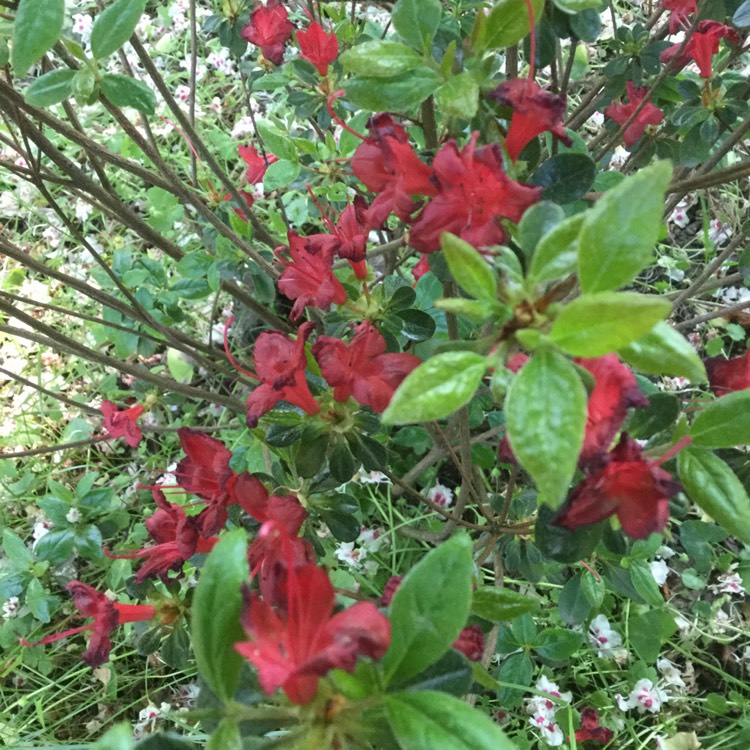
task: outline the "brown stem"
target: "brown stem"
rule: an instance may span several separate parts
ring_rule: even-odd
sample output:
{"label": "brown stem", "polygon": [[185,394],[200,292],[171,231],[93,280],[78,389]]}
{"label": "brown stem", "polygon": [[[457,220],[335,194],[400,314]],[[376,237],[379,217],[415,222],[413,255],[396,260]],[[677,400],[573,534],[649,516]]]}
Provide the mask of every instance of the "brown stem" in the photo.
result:
{"label": "brown stem", "polygon": [[98,410],[88,405],[70,399],[33,382],[4,368],[0,367],[0,373],[13,380],[20,383],[71,407],[90,414],[101,414]]}

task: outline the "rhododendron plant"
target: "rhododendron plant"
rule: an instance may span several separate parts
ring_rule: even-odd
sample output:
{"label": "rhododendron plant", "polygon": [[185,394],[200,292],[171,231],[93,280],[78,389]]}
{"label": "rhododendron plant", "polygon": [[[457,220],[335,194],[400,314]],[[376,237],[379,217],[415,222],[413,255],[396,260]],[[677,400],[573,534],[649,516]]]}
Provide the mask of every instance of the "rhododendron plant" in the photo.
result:
{"label": "rhododendron plant", "polygon": [[307,29],[298,31],[296,37],[301,56],[312,64],[321,76],[327,76],[329,64],[338,57],[338,40],[334,32],[328,34],[317,21],[313,21]]}
{"label": "rhododendron plant", "polygon": [[710,385],[713,392],[718,396],[731,392],[750,389],[750,348],[744,355],[729,359],[721,357],[708,358],[705,363]]}
{"label": "rhododendron plant", "polygon": [[[641,137],[647,126],[660,124],[664,118],[664,113],[650,102],[646,102],[632,121],[626,128],[623,135],[623,140],[627,146],[633,146]],[[629,103],[612,104],[604,110],[604,114],[613,120],[619,125],[623,125],[630,119],[645,97],[648,91],[645,87],[640,89],[635,86],[634,82],[630,81],[625,84]]]}
{"label": "rhododendron plant", "polygon": [[291,37],[295,26],[289,19],[287,10],[282,3],[275,0],[269,0],[265,5],[259,4],[251,14],[249,23],[242,29],[241,34],[244,39],[260,48],[263,55],[267,60],[276,65],[282,65],[285,46]]}
{"label": "rhododendron plant", "polygon": [[137,448],[143,437],[141,430],[136,421],[144,414],[144,406],[136,405],[120,411],[113,402],[103,400],[100,409],[104,417],[103,427],[112,438],[123,437],[130,447]]}

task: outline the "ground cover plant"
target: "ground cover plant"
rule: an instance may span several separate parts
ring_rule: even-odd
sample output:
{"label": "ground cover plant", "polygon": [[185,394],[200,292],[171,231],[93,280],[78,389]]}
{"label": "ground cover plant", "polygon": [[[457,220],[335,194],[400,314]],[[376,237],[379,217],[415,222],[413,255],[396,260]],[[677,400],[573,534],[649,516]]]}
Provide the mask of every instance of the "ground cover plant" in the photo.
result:
{"label": "ground cover plant", "polygon": [[603,3],[598,0],[319,2],[16,0],[0,3],[0,213],[0,455],[2,708],[0,739],[6,746],[184,750],[258,748],[747,748],[750,743],[749,645],[745,583],[750,575],[750,373],[747,233],[750,3],[733,0]]}

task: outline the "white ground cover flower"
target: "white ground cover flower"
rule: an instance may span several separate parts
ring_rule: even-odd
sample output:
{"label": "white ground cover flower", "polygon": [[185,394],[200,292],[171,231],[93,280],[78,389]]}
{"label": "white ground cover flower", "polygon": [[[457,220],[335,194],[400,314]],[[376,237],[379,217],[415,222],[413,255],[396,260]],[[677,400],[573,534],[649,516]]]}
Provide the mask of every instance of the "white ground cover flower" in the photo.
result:
{"label": "white ground cover flower", "polygon": [[661,586],[665,584],[669,573],[669,568],[663,559],[657,559],[649,563],[650,570],[653,577],[657,584]]}
{"label": "white ground cover flower", "polygon": [[654,714],[659,712],[663,703],[668,702],[669,698],[666,692],[657,686],[655,686],[651,680],[645,678],[638,681],[626,700],[619,694],[614,697],[618,706],[621,710],[626,712],[634,708],[640,713],[644,713],[649,712]]}
{"label": "white ground cover flower", "polygon": [[560,705],[559,701],[570,703],[573,695],[569,692],[561,693],[559,686],[555,683],[550,681],[546,676],[541,676],[536,685],[536,690],[559,699],[557,702],[542,695],[536,695],[526,700],[526,711],[531,714],[530,722],[532,726],[540,732],[544,740],[549,746],[556,747],[563,744],[565,737],[563,732],[555,720],[555,714]]}
{"label": "white ground cover flower", "polygon": [[2,608],[2,617],[7,620],[16,616],[20,607],[20,599],[16,596],[12,596],[3,603]]}
{"label": "white ground cover flower", "polygon": [[656,661],[656,667],[660,674],[665,688],[674,687],[683,690],[688,686],[683,678],[683,674],[677,665],[664,657]]}
{"label": "white ground cover flower", "polygon": [[615,659],[619,663],[626,661],[628,657],[628,653],[626,649],[622,648],[622,638],[618,632],[613,629],[608,619],[604,615],[600,614],[595,617],[590,623],[588,632],[589,642],[596,651],[599,658]]}
{"label": "white ground cover flower", "polygon": [[742,579],[737,573],[733,572],[738,564],[733,564],[730,568],[728,573],[719,576],[716,584],[710,585],[709,588],[715,593],[726,593],[732,595],[736,595],[745,596],[747,592],[744,587]]}
{"label": "white ground cover flower", "polygon": [[390,484],[390,481],[386,475],[379,471],[372,471],[368,472],[361,468],[354,476],[352,481],[358,482],[362,484]]}
{"label": "white ground cover flower", "polygon": [[721,245],[727,242],[733,235],[733,231],[729,225],[720,221],[719,219],[715,219],[710,222],[708,233],[708,239],[713,243],[717,245]]}
{"label": "white ground cover flower", "polygon": [[452,490],[438,482],[436,482],[432,487],[427,494],[428,499],[446,509],[450,508],[453,504],[454,500],[454,494]]}

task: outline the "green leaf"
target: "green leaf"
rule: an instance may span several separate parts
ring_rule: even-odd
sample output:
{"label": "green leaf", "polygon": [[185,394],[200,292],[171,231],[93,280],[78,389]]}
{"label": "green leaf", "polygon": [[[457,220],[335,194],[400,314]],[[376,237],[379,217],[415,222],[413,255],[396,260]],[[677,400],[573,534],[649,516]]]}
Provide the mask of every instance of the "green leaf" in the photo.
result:
{"label": "green leaf", "polygon": [[98,87],[96,79],[92,71],[87,68],[81,68],[76,72],[71,81],[71,89],[73,96],[78,104],[82,106],[91,104],[98,94]]}
{"label": "green leaf", "polygon": [[435,307],[441,310],[465,317],[476,322],[481,322],[490,317],[496,318],[495,323],[500,326],[512,318],[513,314],[511,308],[496,301],[480,301],[463,298],[443,298],[434,302]]}
{"label": "green leaf", "polygon": [[397,684],[417,675],[448,651],[464,626],[469,613],[473,565],[471,540],[465,533],[453,537],[428,553],[403,579],[390,605],[389,618],[391,622],[391,645],[383,660],[386,683]]}
{"label": "green leaf", "polygon": [[540,632],[534,644],[534,649],[540,657],[553,661],[562,661],[571,657],[578,649],[581,645],[583,639],[582,634],[561,628],[546,628]]}
{"label": "green leaf", "polygon": [[558,605],[561,619],[565,624],[572,625],[576,625],[582,623],[589,615],[593,606],[589,598],[583,585],[582,574],[578,573],[566,582],[560,594]]}
{"label": "green leaf", "polygon": [[505,403],[507,434],[514,454],[522,466],[533,478],[540,490],[540,499],[555,508],[560,505],[565,496],[574,473],[582,445],[586,420],[586,391],[572,363],[556,352],[544,349],[536,352],[513,379]]}
{"label": "green leaf", "polygon": [[167,350],[167,366],[170,374],[176,382],[184,384],[190,384],[194,373],[193,361],[182,351],[169,347]]}
{"label": "green leaf", "polygon": [[263,178],[263,186],[266,191],[271,191],[286,187],[297,178],[301,169],[299,162],[280,159],[280,160],[270,164]]}
{"label": "green leaf", "polygon": [[238,725],[235,721],[225,718],[211,735],[206,746],[206,750],[243,750],[243,746]]}
{"label": "green leaf", "polygon": [[707,378],[704,364],[691,344],[677,331],[665,322],[659,321],[649,332],[618,351],[622,359],[644,373],[658,375],[668,375],[687,378],[693,383],[706,382]]}
{"label": "green leaf", "polygon": [[422,61],[421,56],[405,45],[395,41],[385,40],[371,40],[363,43],[349,49],[338,57],[346,72],[373,78],[393,78],[421,65]]}
{"label": "green leaf", "polygon": [[36,543],[35,548],[35,553],[38,559],[46,561],[53,565],[60,565],[72,554],[75,541],[75,533],[71,528],[65,529],[54,529],[49,532]]}
{"label": "green leaf", "polygon": [[552,520],[555,513],[548,505],[542,504],[539,508],[534,533],[535,544],[538,549],[546,558],[558,562],[571,564],[583,558],[588,557],[597,545],[601,537],[602,531],[602,525],[588,526],[573,530],[564,529],[553,524]]}
{"label": "green leaf", "polygon": [[632,616],[628,622],[629,639],[637,655],[645,662],[652,663],[658,658],[662,648],[677,631],[677,627],[673,615],[662,609],[649,611],[639,616]]}
{"label": "green leaf", "polygon": [[59,604],[59,599],[55,602],[55,598],[50,596],[49,592],[45,589],[37,578],[32,578],[29,583],[26,590],[25,599],[26,604],[35,618],[44,623],[49,623],[51,620],[51,612],[50,605],[54,602]]}
{"label": "green leaf", "polygon": [[109,730],[92,746],[92,750],[132,750],[133,746],[132,728],[129,722],[124,722],[114,726]]}
{"label": "green leaf", "polygon": [[526,257],[531,257],[542,238],[550,233],[566,216],[558,204],[547,201],[541,201],[526,210],[518,226],[518,241]]}
{"label": "green leaf", "polygon": [[115,105],[119,107],[131,107],[146,115],[153,115],[156,107],[156,98],[152,89],[144,83],[129,76],[116,74],[105,74],[101,80],[101,88],[104,95]]}
{"label": "green leaf", "polygon": [[497,296],[497,277],[483,256],[471,245],[453,234],[445,232],[440,237],[441,245],[452,276],[462,289],[478,300],[496,301]]}
{"label": "green leaf", "polygon": [[562,309],[548,338],[569,354],[584,357],[599,357],[617,350],[642,337],[670,312],[671,307],[668,301],[661,299],[629,292],[601,292],[581,296]]}
{"label": "green leaf", "polygon": [[560,204],[571,203],[583,197],[593,184],[596,172],[596,166],[592,159],[585,154],[566,152],[547,159],[528,181],[532,184],[541,185],[544,189],[542,195],[544,199]]}
{"label": "green leaf", "polygon": [[443,78],[431,68],[424,66],[419,66],[407,72],[391,78],[385,79],[366,76],[351,78],[346,84],[347,98],[357,106],[370,111],[410,111],[415,109],[441,85]]}
{"label": "green leaf", "polygon": [[484,375],[487,365],[484,357],[474,353],[473,352],[448,352],[434,356],[411,372],[401,384],[382,417],[382,421],[387,424],[404,424],[445,418],[467,403],[472,398]]}
{"label": "green leaf", "polygon": [[11,57],[14,74],[19,78],[26,74],[29,68],[40,59],[57,41],[62,31],[65,15],[65,0],[20,0],[15,16]]}
{"label": "green leaf", "polygon": [[690,433],[694,445],[713,448],[732,447],[750,444],[750,390],[741,390],[723,396],[707,406],[698,413],[690,429]]}
{"label": "green leaf", "polygon": [[458,698],[436,691],[404,692],[386,696],[385,705],[388,722],[402,750],[514,750],[514,745],[490,718]]}
{"label": "green leaf", "polygon": [[630,577],[634,588],[647,604],[657,608],[664,605],[664,599],[658,586],[651,572],[650,567],[644,562],[639,560],[631,562],[630,571]]}
{"label": "green leaf", "polygon": [[599,9],[602,4],[601,0],[554,0],[554,5],[561,10],[567,13],[576,14],[588,9]]}
{"label": "green leaf", "polygon": [[3,537],[2,546],[9,563],[16,571],[25,571],[30,569],[34,562],[34,558],[31,552],[20,537],[6,527],[3,531]]}
{"label": "green leaf", "polygon": [[295,161],[298,157],[297,149],[292,141],[277,128],[266,121],[258,121],[257,126],[258,133],[267,151],[274,155],[279,159]]}
{"label": "green leaf", "polygon": [[708,449],[699,447],[687,447],[678,454],[678,474],[688,497],[728,532],[746,544],[750,544],[750,499],[746,490],[736,475],[725,462]]}
{"label": "green leaf", "polygon": [[72,95],[72,82],[77,72],[69,69],[60,69],[51,71],[39,77],[26,91],[24,97],[27,103],[36,107],[47,107],[63,101]]}
{"label": "green leaf", "polygon": [[198,672],[217,696],[227,702],[237,688],[243,658],[232,646],[243,638],[240,617],[242,605],[241,585],[250,579],[246,553],[246,537],[244,529],[236,529],[222,536],[209,555],[201,571],[201,577],[196,588],[192,610],[192,638]]}
{"label": "green leaf", "polygon": [[429,52],[431,44],[440,22],[442,10],[442,6],[439,0],[398,0],[392,9],[391,18],[394,27],[402,39],[419,52]]}
{"label": "green leaf", "polygon": [[535,598],[502,587],[482,587],[474,591],[472,599],[471,610],[473,614],[491,622],[501,622],[508,621],[528,612],[536,612],[539,608],[539,601]]}
{"label": "green leaf", "polygon": [[[482,28],[476,47],[482,50],[489,49],[502,49],[514,45],[526,36],[530,30],[530,22],[528,10],[525,0],[500,0],[493,7]],[[544,6],[544,0],[531,0],[535,21],[540,19]],[[480,8],[479,13],[483,12]]]}
{"label": "green leaf", "polygon": [[578,245],[578,238],[585,214],[578,214],[564,220],[540,239],[532,256],[528,277],[532,284],[542,283],[560,279],[574,272],[577,267]]}
{"label": "green leaf", "polygon": [[446,117],[453,118],[472,119],[476,113],[478,108],[479,87],[475,77],[469,70],[452,77],[436,91],[435,98],[438,110]]}
{"label": "green leaf", "polygon": [[113,53],[125,44],[132,35],[142,14],[144,13],[146,0],[116,0],[99,15],[98,14],[91,31],[91,48],[94,59],[100,60]]}
{"label": "green leaf", "polygon": [[662,230],[664,197],[672,172],[670,161],[660,161],[629,176],[618,185],[605,193],[586,216],[579,238],[579,275],[583,289],[588,293],[614,290],[631,281],[653,259],[653,250]]}

